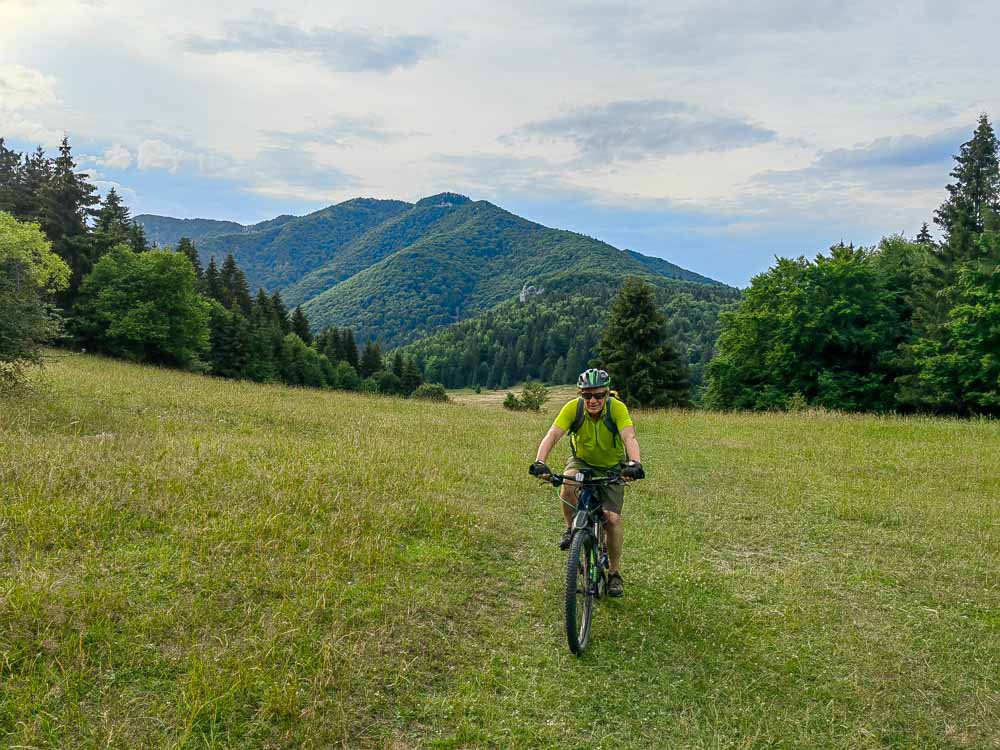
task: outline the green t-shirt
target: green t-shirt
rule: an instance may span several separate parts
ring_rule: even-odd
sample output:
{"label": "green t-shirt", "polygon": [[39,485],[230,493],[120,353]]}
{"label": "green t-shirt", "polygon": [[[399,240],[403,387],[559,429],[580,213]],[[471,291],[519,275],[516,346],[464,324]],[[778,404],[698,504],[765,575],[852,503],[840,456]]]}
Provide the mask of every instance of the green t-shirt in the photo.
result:
{"label": "green t-shirt", "polygon": [[[575,454],[582,461],[597,468],[608,469],[616,467],[626,456],[624,444],[620,437],[621,430],[634,424],[624,403],[616,398],[607,402],[600,413],[595,419],[585,411],[585,417],[578,433],[571,437]],[[576,418],[578,399],[573,399],[564,405],[553,424],[568,433]],[[617,440],[604,423],[604,415],[608,408],[609,402],[611,407],[611,416],[619,431],[619,436]]]}

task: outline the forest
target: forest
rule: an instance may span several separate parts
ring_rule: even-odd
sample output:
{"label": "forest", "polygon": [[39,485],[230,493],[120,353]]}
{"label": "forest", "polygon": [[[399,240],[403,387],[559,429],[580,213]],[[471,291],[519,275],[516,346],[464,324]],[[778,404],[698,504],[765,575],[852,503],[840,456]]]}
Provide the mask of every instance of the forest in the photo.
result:
{"label": "forest", "polygon": [[[589,365],[600,365],[599,346],[613,298],[628,276],[644,278],[655,297],[665,339],[687,369],[694,402],[716,409],[777,410],[816,407],[846,411],[1000,415],[1000,175],[997,138],[985,113],[957,154],[945,200],[932,216],[940,238],[935,241],[926,222],[916,237],[887,236],[873,248],[839,244],[813,258],[780,258],[742,292],[717,284],[669,277],[670,270],[573,233],[536,232],[528,223],[489,204],[458,204],[467,214],[428,213],[438,205],[368,205],[356,207],[370,212],[392,209],[398,216],[366,238],[388,252],[416,236],[425,237],[390,258],[418,283],[409,288],[387,287],[386,268],[372,266],[290,312],[279,292],[252,292],[232,253],[202,268],[202,255],[187,236],[164,248],[154,247],[113,188],[102,199],[75,162],[67,138],[53,159],[40,148],[25,155],[0,145],[0,257],[0,371],[9,381],[38,358],[41,344],[53,343],[231,378],[409,395],[426,380],[450,387],[508,388],[529,379],[564,384]],[[307,310],[363,310],[355,325],[330,326],[317,335],[311,330]],[[589,270],[584,259],[590,247],[628,263],[628,275]],[[526,262],[539,282],[512,295],[513,279],[491,267]],[[444,217],[462,232],[419,233]],[[262,224],[271,232],[293,220],[286,217]],[[424,290],[437,285],[448,292],[431,300]],[[462,310],[476,314],[442,328]],[[454,246],[465,248],[462,263],[454,261]],[[364,234],[354,215],[351,232]],[[305,277],[306,286],[324,281]]]}
{"label": "forest", "polygon": [[846,411],[921,412],[961,415],[1000,415],[1000,176],[997,137],[984,113],[971,139],[959,148],[945,200],[932,217],[943,238],[935,243],[926,222],[914,241],[890,235],[873,248],[838,245],[814,259],[780,259],[772,269],[755,277],[736,310],[723,314],[717,355],[707,366],[706,406],[723,409],[781,409],[799,406],[815,406]]}

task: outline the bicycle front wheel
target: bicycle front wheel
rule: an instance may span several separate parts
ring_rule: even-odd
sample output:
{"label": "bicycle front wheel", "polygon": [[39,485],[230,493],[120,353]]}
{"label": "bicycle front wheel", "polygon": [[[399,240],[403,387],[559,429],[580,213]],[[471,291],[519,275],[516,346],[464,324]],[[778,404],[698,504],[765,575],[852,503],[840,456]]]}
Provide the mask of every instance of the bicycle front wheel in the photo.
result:
{"label": "bicycle front wheel", "polygon": [[579,655],[584,651],[588,642],[593,611],[594,596],[596,592],[597,558],[593,536],[585,530],[577,530],[573,536],[567,566],[565,592],[565,625],[569,647],[572,653]]}

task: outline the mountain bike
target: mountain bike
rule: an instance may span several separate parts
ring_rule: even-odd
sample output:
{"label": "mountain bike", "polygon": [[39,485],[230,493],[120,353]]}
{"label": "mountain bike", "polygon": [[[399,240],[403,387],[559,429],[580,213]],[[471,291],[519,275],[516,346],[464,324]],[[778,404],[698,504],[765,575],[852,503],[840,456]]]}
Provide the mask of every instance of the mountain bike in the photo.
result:
{"label": "mountain bike", "polygon": [[600,486],[626,483],[618,472],[610,472],[604,477],[593,479],[591,471],[583,471],[574,475],[551,474],[549,480],[555,487],[569,481],[580,485],[574,518],[565,579],[565,626],[569,649],[576,655],[581,656],[589,641],[594,602],[606,595],[609,565],[602,502],[596,488]]}

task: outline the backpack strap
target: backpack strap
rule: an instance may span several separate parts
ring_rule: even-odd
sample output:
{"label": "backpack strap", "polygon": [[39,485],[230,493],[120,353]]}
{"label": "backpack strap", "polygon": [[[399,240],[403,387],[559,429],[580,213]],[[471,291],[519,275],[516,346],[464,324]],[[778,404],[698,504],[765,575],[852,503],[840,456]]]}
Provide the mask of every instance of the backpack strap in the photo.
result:
{"label": "backpack strap", "polygon": [[606,404],[606,408],[604,416],[604,423],[606,427],[613,436],[614,443],[616,446],[619,438],[619,431],[611,412],[612,404],[614,400],[614,396],[609,394]]}
{"label": "backpack strap", "polygon": [[585,412],[584,401],[582,397],[578,397],[577,402],[577,409],[575,419],[570,427],[569,432],[573,434],[577,433],[583,425],[585,417]]}
{"label": "backpack strap", "polygon": [[[585,416],[585,408],[583,398],[577,398],[577,411],[576,416],[569,430],[571,451],[574,457],[576,456],[575,451],[575,443],[574,436],[584,424]],[[603,421],[607,429],[612,435],[615,446],[619,440],[619,431],[617,426],[611,413],[611,407],[614,400],[614,396],[609,394],[606,404]]]}
{"label": "backpack strap", "polygon": [[582,397],[578,397],[577,402],[577,411],[574,420],[569,429],[570,437],[570,445],[572,457],[576,458],[575,445],[575,436],[583,425],[585,417],[585,412],[584,401]]}

